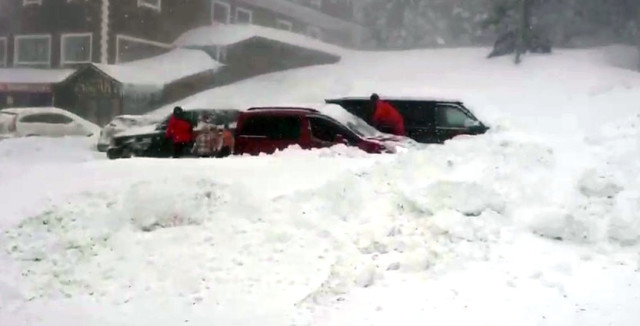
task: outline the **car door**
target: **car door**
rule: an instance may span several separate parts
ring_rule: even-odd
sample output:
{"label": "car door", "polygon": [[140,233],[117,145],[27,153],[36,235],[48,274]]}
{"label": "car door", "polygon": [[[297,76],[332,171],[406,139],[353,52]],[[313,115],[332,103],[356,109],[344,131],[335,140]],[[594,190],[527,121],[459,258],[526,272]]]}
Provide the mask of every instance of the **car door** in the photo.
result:
{"label": "car door", "polygon": [[55,113],[50,113],[34,113],[22,115],[18,122],[18,130],[22,136],[35,136],[58,137],[69,135],[73,129],[73,120],[67,116]]}
{"label": "car door", "polygon": [[475,120],[470,117],[462,110],[458,106],[451,104],[438,104],[436,108],[436,117],[437,123],[436,130],[437,138],[440,143],[453,138],[459,135],[470,134],[469,127],[474,124]]}
{"label": "car door", "polygon": [[405,127],[406,136],[420,143],[438,143],[438,138],[436,133],[435,114],[435,107],[433,103],[425,101],[393,101],[392,104],[400,113],[403,116]]}
{"label": "car door", "polygon": [[256,155],[262,153],[272,154],[277,150],[283,150],[292,145],[299,145],[302,125],[301,117],[295,116],[264,114],[266,115],[255,115],[247,117],[243,123],[242,129],[237,133],[236,145],[240,150],[240,152]]}

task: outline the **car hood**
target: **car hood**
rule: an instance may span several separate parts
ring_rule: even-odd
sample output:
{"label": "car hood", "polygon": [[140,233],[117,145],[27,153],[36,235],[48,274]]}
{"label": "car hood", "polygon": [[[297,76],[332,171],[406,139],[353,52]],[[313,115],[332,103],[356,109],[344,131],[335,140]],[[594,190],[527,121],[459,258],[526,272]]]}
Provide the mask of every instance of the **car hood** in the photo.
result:
{"label": "car hood", "polygon": [[156,129],[156,125],[148,125],[146,126],[142,126],[130,128],[124,131],[115,134],[114,137],[129,137],[138,136],[157,133],[161,133],[162,132]]}

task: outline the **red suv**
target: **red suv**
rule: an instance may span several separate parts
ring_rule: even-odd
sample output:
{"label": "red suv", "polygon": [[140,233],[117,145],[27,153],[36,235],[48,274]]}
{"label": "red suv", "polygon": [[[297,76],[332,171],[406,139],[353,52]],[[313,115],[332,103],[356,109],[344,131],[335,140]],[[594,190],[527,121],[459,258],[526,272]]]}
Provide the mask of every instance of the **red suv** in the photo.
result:
{"label": "red suv", "polygon": [[234,152],[239,155],[246,154],[257,155],[261,153],[271,154],[278,150],[283,150],[292,145],[299,145],[302,149],[307,149],[328,147],[342,143],[348,146],[357,147],[366,152],[373,153],[394,152],[395,150],[377,140],[361,136],[340,122],[313,109],[290,107],[265,107],[263,108],[252,108],[240,114],[237,124]]}

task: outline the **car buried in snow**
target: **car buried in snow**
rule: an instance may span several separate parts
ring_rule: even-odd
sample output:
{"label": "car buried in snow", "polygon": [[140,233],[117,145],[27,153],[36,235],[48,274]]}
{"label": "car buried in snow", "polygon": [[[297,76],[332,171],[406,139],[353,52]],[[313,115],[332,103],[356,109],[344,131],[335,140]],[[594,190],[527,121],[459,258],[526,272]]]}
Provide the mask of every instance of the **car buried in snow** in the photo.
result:
{"label": "car buried in snow", "polygon": [[236,132],[235,147],[235,155],[245,154],[258,155],[262,153],[269,154],[285,149],[291,146],[298,146],[304,149],[324,148],[342,144],[351,147],[355,147],[368,153],[396,153],[398,145],[406,141],[406,138],[381,133],[376,130],[357,117],[347,112],[337,105],[325,105],[317,108],[306,106],[253,107],[239,116]]}
{"label": "car buried in snow", "polygon": [[[145,126],[135,127],[115,135],[112,139],[109,147],[107,150],[107,157],[110,159],[116,159],[138,157],[166,158],[171,156],[172,147],[170,141],[165,137],[167,125],[171,115],[167,115],[163,119]],[[221,126],[228,125],[232,131],[240,111],[231,109],[185,109],[186,118],[191,122],[193,126],[197,125],[202,114],[208,114],[212,119],[213,124]]]}
{"label": "car buried in snow", "polygon": [[35,107],[31,108],[8,108],[0,110],[0,138],[27,137],[35,137],[39,136],[44,137],[92,136],[98,133],[100,128],[96,125],[66,110],[53,107]]}
{"label": "car buried in snow", "polygon": [[98,140],[97,149],[101,152],[106,152],[109,147],[114,136],[134,127],[143,126],[153,123],[153,121],[148,119],[143,115],[121,115],[115,117],[110,123],[104,126],[100,132],[100,136]]}
{"label": "car buried in snow", "polygon": [[[466,135],[479,135],[485,133],[490,129],[482,122],[460,101],[441,99],[399,97],[386,97],[381,99],[387,101],[396,108],[403,117],[405,124],[406,136],[420,143],[442,143],[455,137]],[[336,104],[370,124],[375,110],[368,97],[345,97],[325,100],[326,103]]]}

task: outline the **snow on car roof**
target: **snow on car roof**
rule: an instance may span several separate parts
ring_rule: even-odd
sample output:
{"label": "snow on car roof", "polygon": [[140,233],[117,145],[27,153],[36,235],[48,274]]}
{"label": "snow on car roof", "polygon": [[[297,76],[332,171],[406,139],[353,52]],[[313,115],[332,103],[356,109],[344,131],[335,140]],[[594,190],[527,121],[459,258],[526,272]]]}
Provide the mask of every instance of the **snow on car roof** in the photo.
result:
{"label": "snow on car roof", "polygon": [[12,83],[33,84],[37,83],[44,84],[52,84],[61,82],[68,78],[76,70],[70,69],[46,69],[24,68],[4,68],[0,70],[0,83]]}
{"label": "snow on car roof", "polygon": [[185,33],[176,40],[175,46],[223,46],[235,44],[256,37],[260,37],[277,41],[301,47],[320,51],[336,55],[340,55],[345,52],[345,49],[319,41],[307,36],[282,30],[254,25],[233,25],[217,24],[215,25],[202,27],[191,30]]}
{"label": "snow on car roof", "polygon": [[210,70],[216,70],[224,65],[214,60],[202,50],[186,49],[176,49],[158,56],[116,65],[94,64],[98,69],[124,84],[153,85],[159,85],[161,86],[186,77]]}
{"label": "snow on car roof", "polygon": [[[420,101],[443,102],[454,102],[458,103],[463,102],[459,99],[450,98],[444,97],[434,97],[402,96],[386,96],[380,95],[381,100],[402,101]],[[347,97],[329,98],[326,100],[369,100],[371,96],[345,96]]]}
{"label": "snow on car roof", "polygon": [[0,110],[0,112],[5,112],[14,114],[19,115],[29,114],[52,113],[59,114],[67,116],[71,118],[75,121],[81,124],[86,128],[94,132],[99,132],[100,128],[95,124],[69,111],[60,108],[54,107],[27,107],[23,108],[8,108]]}

